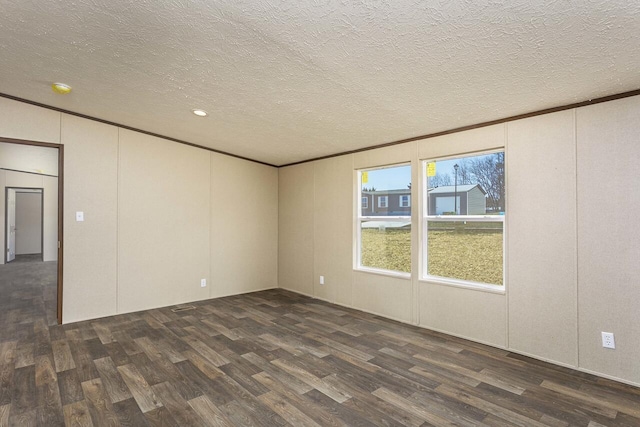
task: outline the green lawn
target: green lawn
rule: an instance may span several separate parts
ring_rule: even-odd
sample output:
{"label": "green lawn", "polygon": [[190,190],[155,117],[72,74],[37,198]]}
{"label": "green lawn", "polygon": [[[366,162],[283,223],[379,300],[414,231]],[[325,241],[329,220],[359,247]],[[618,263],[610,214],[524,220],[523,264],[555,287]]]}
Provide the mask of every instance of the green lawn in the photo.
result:
{"label": "green lawn", "polygon": [[[501,285],[503,284],[503,234],[499,231],[487,232],[484,225],[480,230],[431,229],[429,233],[428,260],[428,270],[430,275]],[[362,229],[362,265],[377,268],[406,272],[410,272],[410,229],[389,229],[382,231],[375,229]]]}

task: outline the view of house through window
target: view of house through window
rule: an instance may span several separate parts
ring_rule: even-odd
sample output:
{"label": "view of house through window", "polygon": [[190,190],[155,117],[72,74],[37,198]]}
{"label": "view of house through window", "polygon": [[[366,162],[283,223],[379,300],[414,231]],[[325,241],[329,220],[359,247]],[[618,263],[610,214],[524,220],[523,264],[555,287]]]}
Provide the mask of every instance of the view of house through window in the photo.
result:
{"label": "view of house through window", "polygon": [[425,279],[435,277],[482,284],[503,285],[505,192],[504,152],[497,152],[451,159],[423,161],[423,175],[425,179],[423,195],[424,200],[423,273]]}
{"label": "view of house through window", "polygon": [[411,182],[411,165],[401,165],[359,171],[360,192],[358,248],[358,267],[386,270],[407,273],[411,273],[411,208],[410,204]]}

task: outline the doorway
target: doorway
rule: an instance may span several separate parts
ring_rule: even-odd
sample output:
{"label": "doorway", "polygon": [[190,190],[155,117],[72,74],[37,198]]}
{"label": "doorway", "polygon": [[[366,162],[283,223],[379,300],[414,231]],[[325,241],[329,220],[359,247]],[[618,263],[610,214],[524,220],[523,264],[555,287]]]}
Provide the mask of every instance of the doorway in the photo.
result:
{"label": "doorway", "polygon": [[14,262],[17,256],[19,260],[26,260],[43,261],[44,219],[43,188],[26,188],[6,187],[6,216],[5,232],[6,240],[5,263]]}
{"label": "doorway", "polygon": [[49,324],[62,324],[63,265],[63,145],[12,139],[0,137],[0,205],[0,216],[4,217],[0,222],[0,243],[3,247],[3,254],[0,258],[0,311],[11,312],[27,320],[32,317],[32,321],[38,321],[39,316]]}

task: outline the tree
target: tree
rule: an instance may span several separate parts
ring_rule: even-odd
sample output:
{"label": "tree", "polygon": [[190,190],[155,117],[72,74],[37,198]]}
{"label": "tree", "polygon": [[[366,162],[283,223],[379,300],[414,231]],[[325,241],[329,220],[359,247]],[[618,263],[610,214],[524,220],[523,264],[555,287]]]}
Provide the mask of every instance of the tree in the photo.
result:
{"label": "tree", "polygon": [[429,177],[429,187],[432,188],[443,186],[453,185],[453,183],[451,177],[448,173],[442,174],[438,173],[437,171],[435,176]]}
{"label": "tree", "polygon": [[473,175],[473,183],[480,184],[483,189],[487,192],[487,197],[488,207],[494,211],[503,211],[505,204],[504,166],[504,152],[483,156],[478,158],[470,159],[469,164],[469,169]]}
{"label": "tree", "polygon": [[462,185],[473,184],[473,174],[471,170],[469,160],[465,158],[456,163],[458,164],[457,181],[458,185]]}

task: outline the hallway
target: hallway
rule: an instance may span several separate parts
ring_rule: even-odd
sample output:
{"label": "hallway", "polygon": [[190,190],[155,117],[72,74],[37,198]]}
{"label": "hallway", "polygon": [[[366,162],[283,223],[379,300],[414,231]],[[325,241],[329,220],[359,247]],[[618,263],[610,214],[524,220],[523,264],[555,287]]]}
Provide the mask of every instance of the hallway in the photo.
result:
{"label": "hallway", "polygon": [[45,322],[47,326],[57,325],[56,309],[57,303],[56,297],[57,285],[57,262],[42,262],[42,254],[35,255],[18,255],[11,263],[0,265],[0,320],[2,327],[0,331],[0,342],[9,340],[17,333],[21,325],[30,324],[36,322]]}

